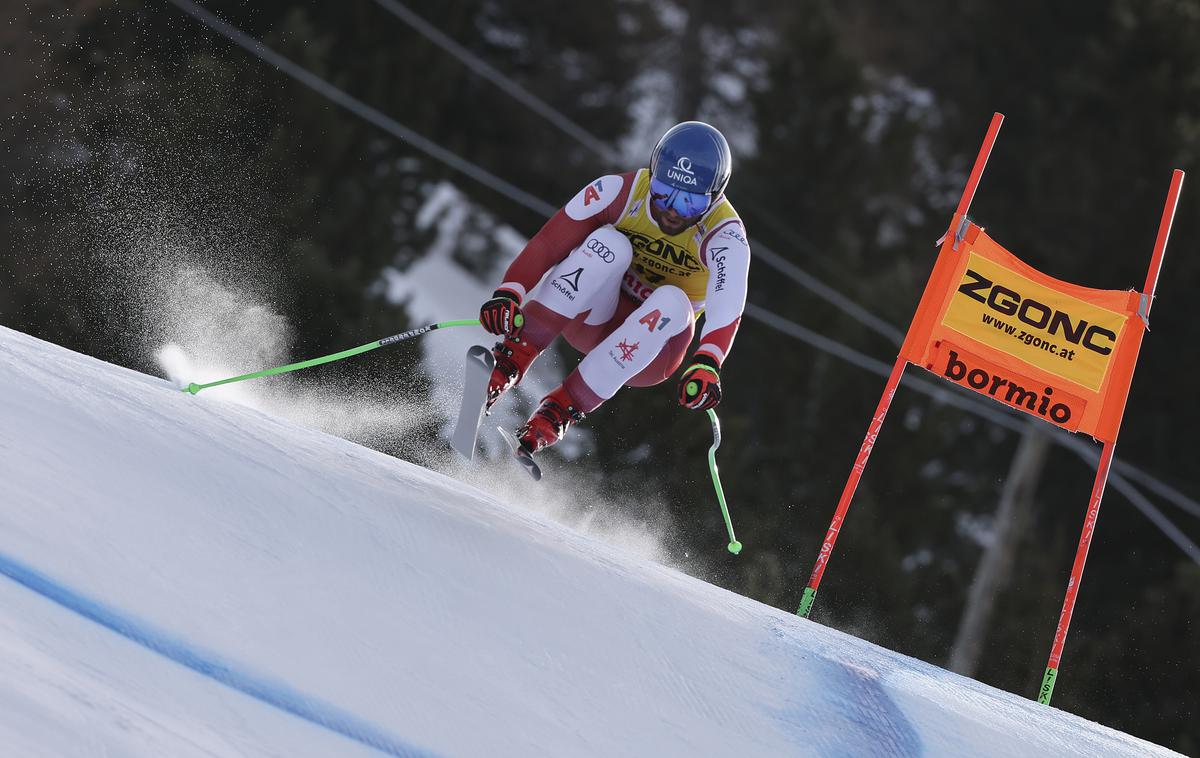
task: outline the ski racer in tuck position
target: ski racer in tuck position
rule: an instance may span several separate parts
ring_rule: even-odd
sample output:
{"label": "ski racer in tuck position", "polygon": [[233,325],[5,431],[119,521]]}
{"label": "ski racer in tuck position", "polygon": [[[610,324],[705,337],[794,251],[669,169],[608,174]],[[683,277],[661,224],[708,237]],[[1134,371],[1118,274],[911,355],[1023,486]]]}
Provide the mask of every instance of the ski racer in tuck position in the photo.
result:
{"label": "ski racer in tuck position", "polygon": [[653,150],[649,169],[603,176],[588,184],[545,224],[510,265],[493,297],[483,304],[479,317],[485,329],[504,338],[493,349],[495,364],[488,387],[486,405],[489,410],[508,389],[519,383],[534,361],[560,334],[585,356],[559,387],[548,394],[516,435],[521,448],[530,455],[558,442],[570,427],[626,386],[645,387],[662,383],[682,365],[694,335],[696,317],[706,314],[701,338],[678,382],[679,402],[689,409],[707,410],[721,401],[720,369],[729,352],[745,305],[750,252],[743,224],[724,194],[731,172],[731,154],[723,134],[708,124],[691,120],[668,129]]}

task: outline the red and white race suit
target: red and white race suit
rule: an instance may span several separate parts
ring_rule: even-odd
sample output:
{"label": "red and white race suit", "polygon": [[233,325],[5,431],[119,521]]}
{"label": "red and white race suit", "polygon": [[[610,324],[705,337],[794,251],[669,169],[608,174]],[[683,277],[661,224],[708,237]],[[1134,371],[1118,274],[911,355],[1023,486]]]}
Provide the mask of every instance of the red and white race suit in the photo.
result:
{"label": "red and white race suit", "polygon": [[601,177],[588,184],[544,225],[508,268],[501,288],[521,296],[526,320],[522,336],[544,349],[559,333],[586,356],[563,384],[587,412],[626,386],[650,386],[665,380],[680,366],[692,341],[696,316],[706,314],[697,354],[709,356],[719,368],[728,355],[742,315],[746,297],[750,250],[743,224],[724,195],[696,223],[675,236],[664,233],[649,213],[649,170],[643,170]]}

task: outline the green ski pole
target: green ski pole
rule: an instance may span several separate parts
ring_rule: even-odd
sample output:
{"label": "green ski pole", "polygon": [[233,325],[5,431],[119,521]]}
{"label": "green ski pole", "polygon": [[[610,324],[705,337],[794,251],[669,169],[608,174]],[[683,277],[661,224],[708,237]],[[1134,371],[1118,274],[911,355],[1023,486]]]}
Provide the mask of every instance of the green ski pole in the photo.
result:
{"label": "green ski pole", "polygon": [[192,382],[181,390],[195,395],[201,390],[221,385],[262,377],[281,374],[336,361],[419,336],[437,329],[460,326],[479,325],[478,319],[463,319],[436,323],[387,337],[365,345],[313,359],[251,373],[202,384]]}
{"label": "green ski pole", "polygon": [[716,459],[716,452],[721,443],[720,426],[718,418],[714,410],[710,408],[707,412],[712,425],[713,443],[708,452],[709,466],[715,490],[729,536],[728,550],[733,554],[738,555],[742,548],[742,544],[736,540],[723,489],[720,481]]}

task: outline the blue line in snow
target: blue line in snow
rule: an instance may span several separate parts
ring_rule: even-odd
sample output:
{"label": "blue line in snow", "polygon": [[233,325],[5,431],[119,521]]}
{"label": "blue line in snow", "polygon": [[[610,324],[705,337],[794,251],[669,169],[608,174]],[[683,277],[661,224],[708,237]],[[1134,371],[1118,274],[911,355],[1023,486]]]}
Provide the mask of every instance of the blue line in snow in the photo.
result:
{"label": "blue line in snow", "polygon": [[278,709],[396,758],[426,758],[435,754],[411,746],[380,728],[336,706],[300,692],[283,682],[249,672],[212,654],[192,646],[153,626],[70,589],[22,563],[0,554],[0,573],[27,588],[69,610],[109,629],[134,642],[198,673]]}

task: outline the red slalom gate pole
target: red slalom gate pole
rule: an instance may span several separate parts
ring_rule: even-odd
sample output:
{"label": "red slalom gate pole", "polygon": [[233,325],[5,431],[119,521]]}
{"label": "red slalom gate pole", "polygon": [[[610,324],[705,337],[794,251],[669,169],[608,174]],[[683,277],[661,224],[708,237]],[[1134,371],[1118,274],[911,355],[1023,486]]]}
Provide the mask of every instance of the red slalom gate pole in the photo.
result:
{"label": "red slalom gate pole", "polygon": [[967,213],[972,202],[992,148],[996,140],[1004,118],[1002,113],[995,112],[993,116],[981,147],[956,211],[956,216],[961,217]]}
{"label": "red slalom gate pole", "polygon": [[[1114,434],[1114,441],[1104,444],[1082,531],[1042,684],[1037,699],[1039,703],[1049,705],[1052,696],[1085,566],[1087,557],[1097,523],[1101,503],[1115,450],[1116,440]],[[1174,170],[1162,216],[1143,293],[1147,297],[1143,316],[1148,319],[1184,176],[1184,171]]]}
{"label": "red slalom gate pole", "polygon": [[[822,578],[848,510],[883,424],[906,366],[906,359],[901,355],[896,360],[853,467],[840,499],[807,584],[804,590],[797,614],[805,618],[809,617]],[[951,234],[964,217],[970,206],[1004,118],[998,111],[993,116],[952,221]]]}
{"label": "red slalom gate pole", "polygon": [[906,365],[904,357],[897,357],[883,394],[868,429],[867,433],[842,494],[806,587],[797,614],[803,617],[809,617],[815,596],[841,527],[884,421]]}

